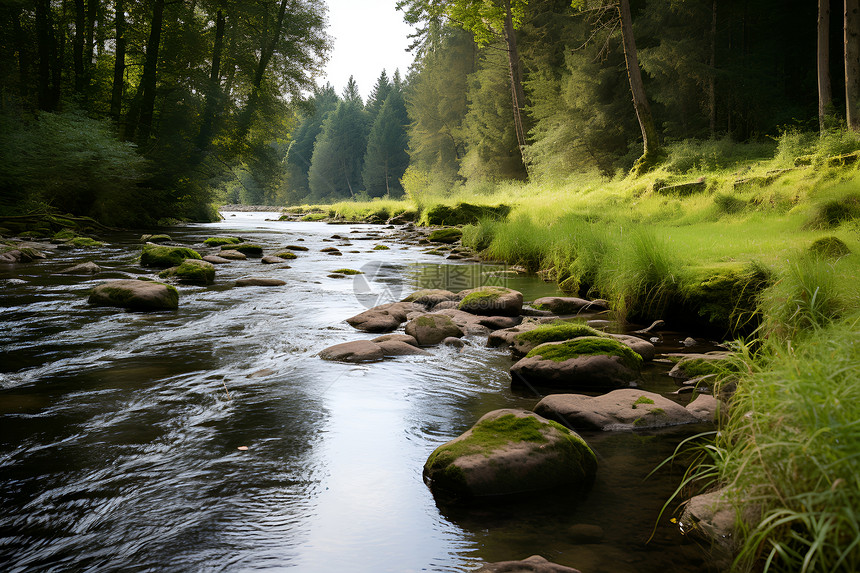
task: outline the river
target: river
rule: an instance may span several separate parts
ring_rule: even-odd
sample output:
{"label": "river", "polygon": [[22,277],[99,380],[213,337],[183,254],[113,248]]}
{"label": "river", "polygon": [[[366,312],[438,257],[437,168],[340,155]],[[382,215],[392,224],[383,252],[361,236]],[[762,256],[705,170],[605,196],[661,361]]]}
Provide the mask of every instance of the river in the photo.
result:
{"label": "river", "polygon": [[[508,352],[485,348],[477,337],[464,350],[433,348],[431,356],[405,357],[364,365],[324,362],[315,355],[331,344],[368,337],[345,324],[344,318],[422,287],[461,289],[475,285],[491,267],[470,263],[440,264],[440,258],[374,235],[379,226],[266,221],[267,213],[228,213],[225,221],[168,229],[174,241],[201,249],[204,237],[235,234],[264,247],[267,253],[291,243],[309,247],[287,268],[274,268],[253,259],[218,266],[214,286],[181,286],[178,312],[136,313],[87,305],[86,290],[105,279],[154,274],[138,266],[140,233],[106,234],[106,248],[55,252],[44,262],[0,268],[0,570],[9,571],[234,571],[291,569],[299,572],[469,571],[484,561],[520,559],[536,554],[587,573],[707,571],[708,555],[663,517],[652,541],[646,544],[663,503],[679,483],[684,469],[677,466],[646,476],[691,430],[583,434],[600,459],[596,484],[584,500],[558,494],[458,507],[439,507],[422,480],[422,465],[435,447],[467,430],[483,413],[502,407],[532,408],[541,397],[511,391]],[[555,286],[527,276],[505,279],[528,299],[557,293]],[[53,274],[60,268],[94,259],[105,271],[92,278]],[[284,279],[286,287],[233,288],[234,279],[251,275]],[[675,388],[662,369],[653,366],[642,387],[664,393]],[[353,238],[341,258],[320,253],[334,234]],[[330,271],[343,267],[366,270],[366,274],[346,279],[327,278]],[[680,335],[663,343],[679,346]],[[372,250],[379,243],[392,249]]]}

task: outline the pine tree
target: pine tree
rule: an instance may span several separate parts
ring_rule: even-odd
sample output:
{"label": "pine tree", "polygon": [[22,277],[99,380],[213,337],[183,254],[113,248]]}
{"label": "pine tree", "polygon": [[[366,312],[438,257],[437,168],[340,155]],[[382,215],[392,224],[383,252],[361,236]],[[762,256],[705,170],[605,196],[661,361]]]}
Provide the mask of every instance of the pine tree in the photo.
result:
{"label": "pine tree", "polygon": [[363,178],[365,189],[371,197],[385,196],[389,197],[401,195],[403,191],[400,181],[409,163],[409,157],[406,150],[407,140],[406,128],[409,121],[402,95],[399,90],[392,89],[375,120],[369,135],[363,170]]}
{"label": "pine tree", "polygon": [[297,202],[310,193],[308,182],[308,172],[310,168],[315,141],[321,132],[324,120],[337,106],[339,99],[333,87],[329,84],[317,90],[310,102],[313,111],[305,116],[298,128],[293,135],[293,140],[289,148],[286,160],[288,169],[287,195],[292,202]]}
{"label": "pine tree", "polygon": [[[359,96],[358,101],[354,99],[345,99],[338,104],[336,110],[328,115],[322,125],[322,130],[316,140],[308,176],[310,193],[314,200],[352,198],[361,191],[361,174],[367,139],[367,113],[361,105]],[[354,81],[349,83],[354,86]]]}
{"label": "pine tree", "polygon": [[355,103],[358,107],[363,109],[364,105],[357,84],[353,76],[351,75],[348,80],[347,84],[344,89],[342,95],[342,100]]}
{"label": "pine tree", "polygon": [[368,99],[366,107],[370,115],[371,121],[375,120],[389,94],[394,87],[389,80],[385,70],[383,70],[380,75]]}

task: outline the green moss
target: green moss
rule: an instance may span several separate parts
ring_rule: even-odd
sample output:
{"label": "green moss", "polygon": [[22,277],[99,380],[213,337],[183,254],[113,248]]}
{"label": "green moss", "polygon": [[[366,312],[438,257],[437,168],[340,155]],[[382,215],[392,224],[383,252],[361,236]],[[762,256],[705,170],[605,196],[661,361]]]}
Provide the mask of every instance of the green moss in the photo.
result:
{"label": "green moss", "polygon": [[745,264],[730,263],[696,268],[683,288],[682,295],[686,306],[694,310],[708,325],[732,332],[750,330],[755,327],[758,319],[758,304],[759,296],[774,280],[771,271],[762,265],[751,263]]}
{"label": "green moss", "polygon": [[438,204],[431,207],[425,212],[421,222],[425,225],[454,225],[475,224],[480,219],[490,219],[497,220],[504,219],[511,212],[511,206],[502,204],[497,206],[481,205],[476,205],[464,202],[460,202],[453,206]]}
{"label": "green moss", "polygon": [[184,261],[178,266],[167,269],[159,273],[159,277],[166,278],[176,276],[181,283],[194,284],[204,285],[214,282],[215,272],[214,266],[204,261],[190,259]]}
{"label": "green moss", "polygon": [[275,257],[276,256],[281,258],[290,260],[298,258],[296,254],[290,251],[281,251],[283,252],[276,253]]}
{"label": "green moss", "polygon": [[425,316],[419,316],[416,320],[416,325],[420,327],[427,327],[432,328],[437,325],[437,319],[433,317]]}
{"label": "green moss", "polygon": [[234,245],[242,243],[242,239],[235,237],[210,237],[205,240],[204,244],[208,246],[213,246]]}
{"label": "green moss", "polygon": [[389,250],[390,248],[388,246],[384,245],[377,245],[372,249],[375,250]]}
{"label": "green moss", "polygon": [[665,415],[665,410],[661,408],[654,408],[649,411],[649,413],[656,415]]}
{"label": "green moss", "polygon": [[561,362],[581,356],[606,355],[620,357],[625,365],[632,369],[637,370],[641,368],[642,360],[641,356],[626,346],[614,339],[601,337],[584,337],[555,344],[546,344],[538,346],[528,353],[527,357],[539,356],[545,360]]}
{"label": "green moss", "polygon": [[248,256],[262,256],[263,252],[262,246],[255,244],[244,243],[240,244],[234,244],[226,246],[230,249],[238,251]]}
{"label": "green moss", "polygon": [[586,336],[606,336],[605,334],[583,323],[575,322],[556,321],[552,323],[539,326],[535,329],[517,334],[515,338],[519,341],[531,343],[542,344],[548,342],[569,340],[575,338]]}
{"label": "green moss", "polygon": [[301,218],[301,221],[312,222],[319,221],[323,220],[327,218],[327,214],[323,213],[311,213]]}
{"label": "green moss", "polygon": [[633,425],[637,427],[647,424],[647,421],[642,417],[638,417],[633,421]]}
{"label": "green moss", "polygon": [[71,244],[76,247],[85,247],[89,248],[96,247],[100,247],[104,246],[104,243],[95,240],[89,237],[76,237],[70,240],[68,244]]}
{"label": "green moss", "polygon": [[837,259],[843,256],[850,254],[850,250],[844,242],[835,236],[827,236],[818,239],[809,246],[809,251],[822,257],[830,259]]}
{"label": "green moss", "polygon": [[643,395],[638,398],[637,399],[634,403],[634,406],[640,404],[655,404],[654,400],[651,399]]}
{"label": "green moss", "polygon": [[53,239],[58,240],[70,240],[76,237],[76,233],[70,229],[63,229],[55,234],[54,233]]}
{"label": "green moss", "polygon": [[345,275],[354,275],[365,274],[361,271],[352,269],[344,268],[336,270],[330,272]]}
{"label": "green moss", "polygon": [[455,228],[444,228],[432,231],[427,238],[430,242],[445,243],[453,243],[460,239],[462,235],[462,230]]}
{"label": "green moss", "polygon": [[812,217],[807,223],[807,227],[812,228],[831,228],[839,226],[843,222],[855,219],[860,218],[860,195],[854,194],[850,194],[839,199],[831,200],[820,204],[815,210]]}
{"label": "green moss", "polygon": [[143,246],[141,257],[141,262],[142,266],[163,267],[178,266],[186,259],[201,259],[200,254],[189,248],[147,244]]}
{"label": "green moss", "polygon": [[458,309],[463,310],[476,307],[487,308],[488,304],[497,300],[502,296],[512,291],[503,287],[485,286],[477,289],[465,296],[459,304]]}
{"label": "green moss", "polygon": [[172,240],[170,236],[165,234],[156,234],[152,235],[142,235],[142,242],[146,242],[159,243],[168,242]]}

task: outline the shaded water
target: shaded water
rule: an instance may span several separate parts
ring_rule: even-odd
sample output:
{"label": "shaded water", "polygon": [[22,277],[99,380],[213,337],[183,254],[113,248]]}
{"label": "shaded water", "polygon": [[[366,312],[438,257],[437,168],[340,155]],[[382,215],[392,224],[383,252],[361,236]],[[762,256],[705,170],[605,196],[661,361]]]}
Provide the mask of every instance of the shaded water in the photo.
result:
{"label": "shaded water", "polygon": [[[439,258],[376,236],[377,226],[265,222],[266,214],[242,213],[219,223],[172,229],[173,240],[202,249],[204,237],[235,233],[271,251],[292,243],[309,247],[287,269],[261,265],[257,259],[218,266],[215,286],[182,286],[179,311],[143,314],[86,305],[86,290],[104,279],[153,274],[137,265],[139,234],[106,236],[110,246],[94,251],[55,252],[47,261],[15,267],[0,266],[0,568],[6,571],[83,570],[243,570],[294,568],[298,571],[465,571],[484,561],[519,559],[534,554],[592,573],[702,570],[707,557],[664,519],[651,544],[646,544],[660,508],[681,477],[679,467],[643,479],[692,430],[630,433],[583,434],[601,460],[596,485],[585,499],[540,496],[464,508],[438,507],[422,480],[422,465],[433,448],[468,429],[485,412],[502,407],[531,408],[540,397],[511,392],[508,353],[484,348],[480,338],[462,352],[437,347],[429,357],[404,357],[366,366],[323,362],[315,354],[334,343],[368,337],[344,324],[344,318],[420,287],[466,288],[480,281],[486,266],[439,263]],[[93,258],[107,271],[92,279],[51,274],[66,266]],[[555,286],[520,276],[507,282],[530,299],[556,293]],[[234,279],[250,275],[282,278],[286,288],[230,288]],[[319,249],[341,243],[323,241],[335,233],[351,239],[342,257],[327,256]],[[646,377],[645,388],[668,392],[675,387],[660,371]],[[368,274],[352,279],[327,279],[326,274],[340,267],[363,268]],[[584,540],[570,528],[577,524],[599,525],[604,537]],[[376,244],[387,244],[392,250],[373,251]]]}

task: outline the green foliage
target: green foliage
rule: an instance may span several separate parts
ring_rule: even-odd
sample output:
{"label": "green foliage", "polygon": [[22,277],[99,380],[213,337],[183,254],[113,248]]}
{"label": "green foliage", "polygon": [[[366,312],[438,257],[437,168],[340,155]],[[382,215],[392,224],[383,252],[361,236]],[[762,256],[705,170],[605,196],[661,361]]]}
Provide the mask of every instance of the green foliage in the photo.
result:
{"label": "green foliage", "polygon": [[447,243],[453,243],[460,239],[462,235],[462,230],[455,228],[444,228],[442,229],[436,229],[429,234],[427,238],[430,242]]}
{"label": "green foliage", "polygon": [[308,173],[310,192],[315,199],[337,199],[347,197],[355,197],[361,189],[361,174],[367,141],[367,113],[359,102],[351,100],[340,102],[334,112],[330,113],[322,125],[322,130],[315,143],[310,169]]}
{"label": "green foliage", "polygon": [[390,90],[373,122],[368,138],[362,175],[365,190],[370,197],[395,197],[403,195],[403,188],[400,181],[409,163],[409,157],[406,151],[407,145],[407,137],[406,128],[409,122],[404,101],[399,90]]}
{"label": "green foliage", "polygon": [[809,247],[809,251],[822,257],[829,259],[837,259],[851,253],[851,251],[843,241],[837,237],[833,236],[825,236],[814,241]]}
{"label": "green foliage", "polygon": [[820,229],[825,229],[837,227],[843,222],[860,219],[860,195],[856,194],[850,194],[840,198],[827,201],[817,206],[811,218],[807,224],[807,228]]}
{"label": "green foliage", "polygon": [[716,207],[721,213],[730,214],[736,214],[744,210],[746,206],[746,202],[733,195],[726,193],[718,193],[713,196],[713,200]]}

